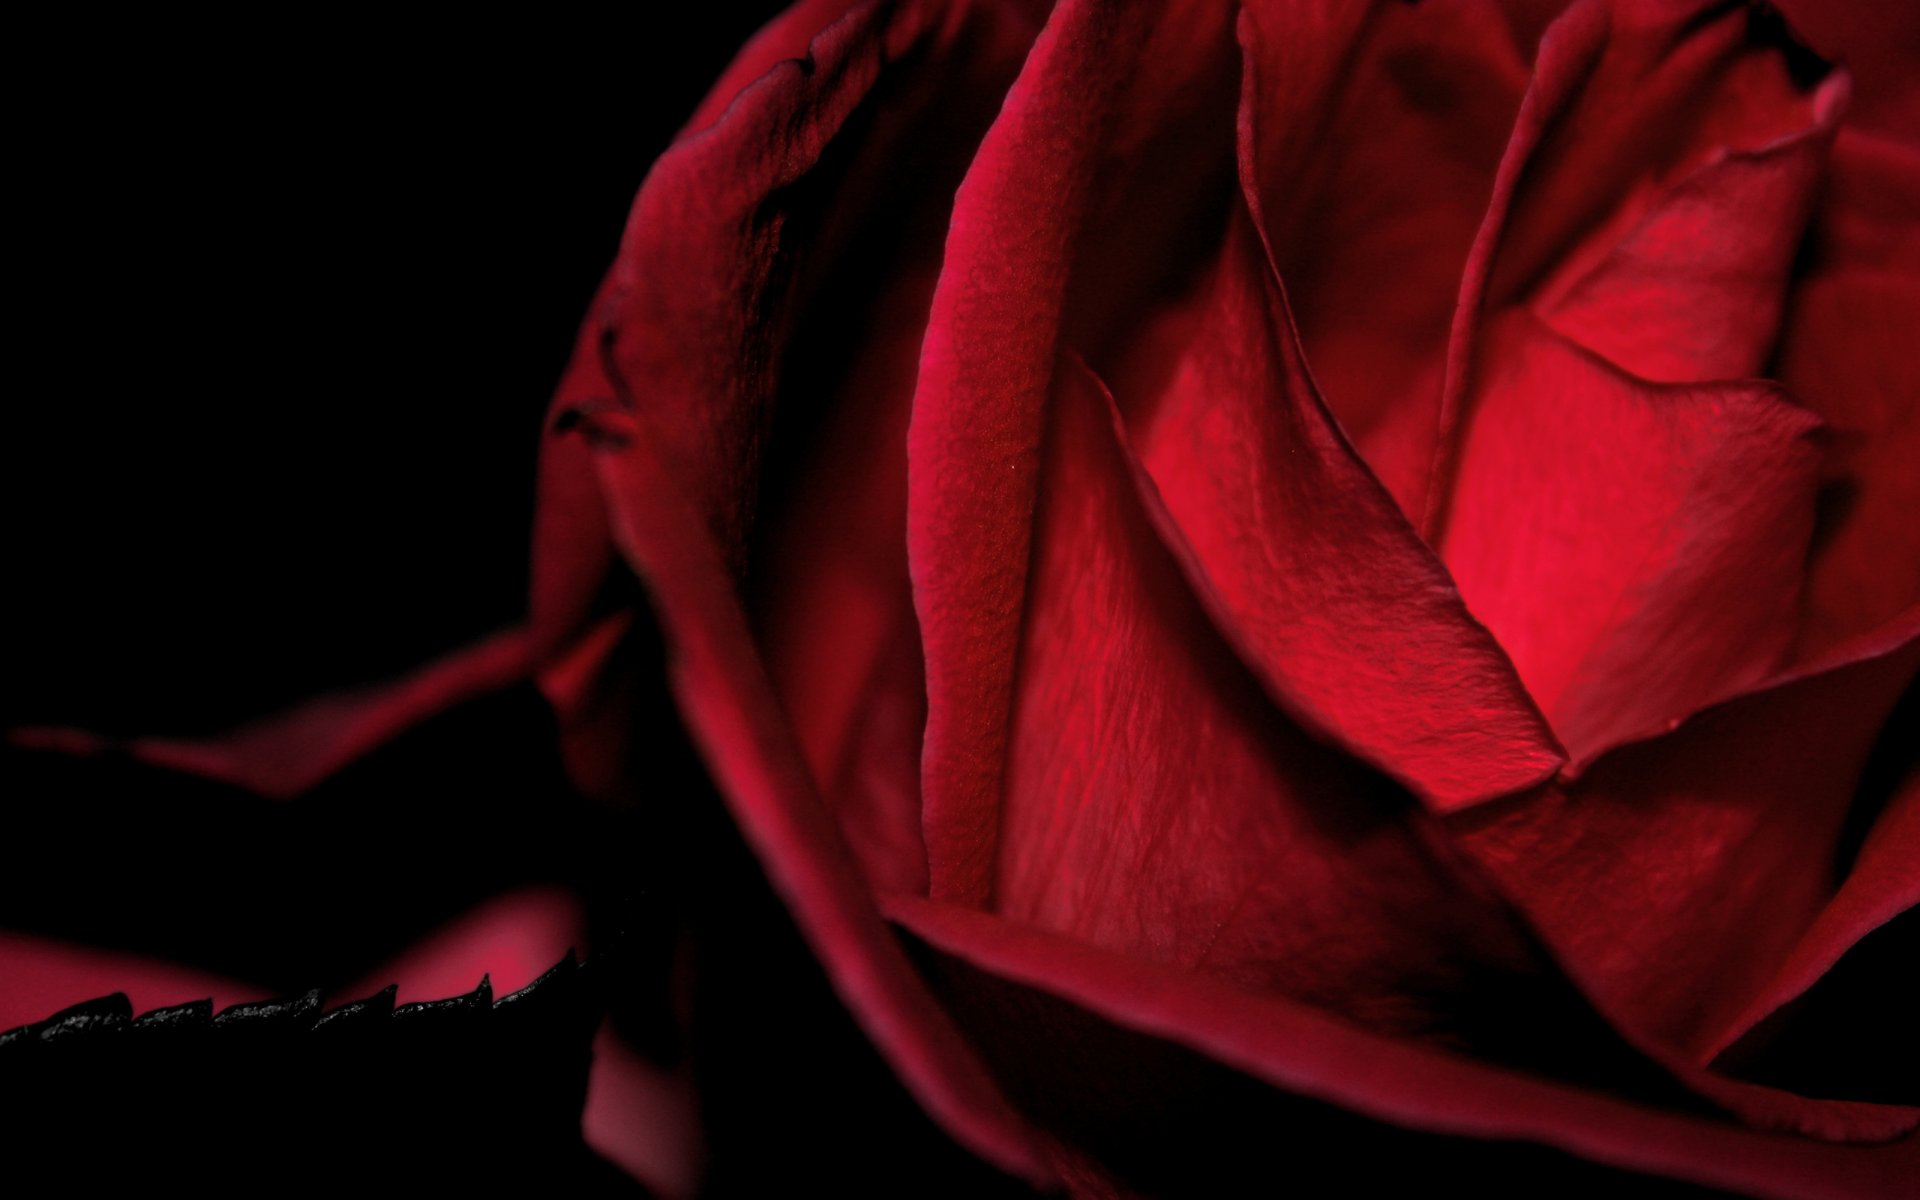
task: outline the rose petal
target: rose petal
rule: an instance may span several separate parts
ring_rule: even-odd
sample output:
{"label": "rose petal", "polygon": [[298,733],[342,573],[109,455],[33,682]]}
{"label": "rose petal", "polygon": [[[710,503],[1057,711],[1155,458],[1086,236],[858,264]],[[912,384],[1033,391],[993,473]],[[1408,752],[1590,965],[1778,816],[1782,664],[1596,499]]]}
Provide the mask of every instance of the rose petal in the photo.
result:
{"label": "rose petal", "polygon": [[527,632],[518,628],[503,631],[395,681],[323,696],[222,735],[204,739],[133,738],[115,739],[69,728],[25,727],[9,731],[8,740],[20,748],[83,755],[122,753],[147,764],[237,786],[271,799],[284,800],[300,795],[407,730],[459,704],[502,689],[526,677],[530,667]]}
{"label": "rose petal", "polygon": [[[1055,8],[958,194],[923,352],[909,436],[908,552],[927,668],[928,714],[921,779],[932,894],[984,902],[993,868],[998,804],[1026,579],[1044,406],[1062,329],[1067,283],[1108,143],[1143,124],[1120,114],[1153,110],[1161,90],[1136,92],[1138,70],[1161,50],[1180,61],[1212,62],[1207,30],[1224,30],[1224,10],[1209,5],[1201,14],[1156,15],[1155,7],[1071,0]],[[1181,74],[1158,63],[1149,76]]]}
{"label": "rose petal", "polygon": [[[925,887],[926,857],[919,830],[919,730],[924,726],[925,688],[907,559],[907,433],[919,356],[956,189],[1021,62],[1032,31],[974,21],[935,57],[890,71],[879,80],[857,139],[818,169],[807,185],[832,198],[810,220],[795,276],[793,312],[745,597],[767,665],[806,759],[871,879],[902,887]],[[909,753],[866,743],[875,721],[892,729],[911,724]]]}
{"label": "rose petal", "polygon": [[1802,563],[1812,526],[1818,462],[1813,418],[1766,384],[1655,385],[1622,373],[1516,312],[1486,328],[1481,337],[1482,363],[1459,458],[1442,552],[1469,607],[1498,637],[1577,763],[1629,737],[1670,726],[1690,712],[1767,676],[1782,663],[1795,630]]}
{"label": "rose petal", "polygon": [[[1384,768],[1442,811],[1536,783],[1563,761],[1544,723],[1493,638],[1469,616],[1441,567],[1340,434],[1309,379],[1270,260],[1252,231],[1262,223],[1256,207],[1252,220],[1233,221],[1207,306],[1163,394],[1128,400],[1145,465],[1166,505],[1165,531],[1215,617],[1276,700],[1311,729]],[[1249,205],[1261,170],[1255,100],[1265,90],[1249,39],[1243,83],[1241,171]],[[1242,38],[1258,37],[1251,20],[1242,23]]]}
{"label": "rose petal", "polygon": [[[1515,1027],[1517,1009],[1568,1038],[1634,1055],[1547,981],[1552,974],[1497,904],[1428,850],[1411,815],[1391,794],[1270,715],[1253,681],[1214,636],[1131,492],[1116,416],[1085,371],[1062,367],[1056,386],[1042,485],[995,897],[999,913],[1135,955],[1232,980],[1243,987],[1313,1002],[1375,1029],[1452,1038],[1481,1052],[1540,1063],[1546,1055],[1517,1028],[1490,1038],[1488,1012]],[[1812,1129],[1829,1136],[1870,1137],[1908,1129],[1920,1112],[1823,1103],[1716,1079],[1650,1045],[1644,1048],[1684,1086],[1768,1127]],[[1573,872],[1556,861],[1535,890],[1549,892]],[[1592,1068],[1564,1061],[1562,1073]]]}
{"label": "rose petal", "polygon": [[[800,4],[746,48],[683,135],[655,165],[635,202],[620,253],[589,318],[552,408],[558,425],[609,405],[643,404],[667,441],[667,457],[723,546],[733,570],[781,600],[759,627],[810,760],[824,783],[838,762],[853,697],[908,608],[897,491],[905,454],[885,448],[902,437],[913,362],[946,209],[938,179],[958,173],[1032,36],[1019,16],[994,3],[860,5],[820,33],[843,4]],[[545,689],[560,713],[576,780],[596,795],[619,791],[636,700],[629,692],[635,673],[611,660],[632,650],[609,616],[633,605],[610,570],[608,530],[583,444],[563,436],[545,447],[535,548],[533,614]],[[867,341],[858,338],[866,311],[885,314]],[[792,461],[813,461],[820,474],[793,478]],[[895,251],[901,243],[926,248],[925,263]],[[813,460],[793,451],[802,443],[827,450]],[[761,511],[787,514],[785,522],[759,523]],[[815,432],[821,409],[838,425]],[[813,561],[823,543],[833,561]],[[827,537],[826,514],[842,523]]]}
{"label": "rose petal", "polygon": [[1849,91],[1848,75],[1834,71],[1815,90],[1811,124],[1754,149],[1731,149],[1670,187],[1606,257],[1563,294],[1540,303],[1543,319],[1565,336],[1629,372],[1652,380],[1681,381],[1756,377],[1764,372],[1778,335],[1788,276]]}
{"label": "rose petal", "polygon": [[[1729,151],[1762,150],[1830,119],[1837,100],[1830,90],[1818,103],[1796,80],[1824,67],[1791,41],[1775,17],[1758,8],[1672,4],[1662,0],[1582,0],[1560,17],[1541,39],[1535,73],[1498,172],[1491,201],[1462,278],[1422,527],[1434,538],[1444,527],[1462,420],[1476,394],[1474,372],[1495,358],[1477,346],[1481,316],[1530,300],[1551,306],[1628,242],[1602,277],[1658,294],[1662,311],[1681,311],[1686,292],[1712,282],[1712,270],[1701,269],[1658,284],[1629,264],[1685,224],[1701,195],[1715,195],[1768,230],[1758,243],[1691,248],[1712,263],[1712,250],[1760,278],[1777,274],[1777,261],[1797,230],[1795,207],[1784,213],[1747,207],[1731,186],[1752,181],[1726,163]],[[1765,344],[1772,304],[1763,293],[1757,300],[1741,294],[1739,317],[1720,317],[1726,327],[1691,329],[1695,353],[1722,360]],[[1786,191],[1805,184],[1805,163],[1778,179]],[[1610,303],[1598,282],[1591,300],[1598,311]],[[1677,349],[1664,352],[1672,366],[1688,357]],[[1644,246],[1631,240],[1643,223]],[[1602,325],[1597,311],[1587,327]]]}
{"label": "rose petal", "polygon": [[[930,946],[999,978],[1061,999],[1128,1029],[1194,1050],[1281,1090],[1408,1129],[1554,1146],[1591,1161],[1759,1196],[1842,1197],[1899,1195],[1920,1167],[1920,1140],[1910,1135],[1888,1146],[1843,1146],[1763,1133],[1691,1115],[1662,1110],[1451,1055],[1404,1039],[1381,1037],[1280,999],[1250,995],[1223,983],[1178,972],[965,908],[899,895],[888,899],[888,915]],[[991,996],[983,1004],[956,1003],[977,1039],[990,1044],[1009,1027],[1032,1027],[1037,1007],[998,1011]],[[1036,1089],[1072,1089],[1076,1083],[1044,1060],[1031,1067]],[[1071,1055],[1075,1042],[1064,1029],[1057,1041],[1027,1038],[1027,1056]]]}
{"label": "rose petal", "polygon": [[1450,998],[1499,988],[1498,974],[1521,975],[1533,964],[1502,910],[1434,859],[1415,828],[1421,815],[1405,796],[1339,754],[1312,741],[1279,715],[1201,610],[1143,505],[1153,488],[1126,453],[1113,404],[1084,366],[1069,362],[1057,370],[1040,489],[993,895],[997,912],[1120,950],[1324,1005],[1371,1026],[1426,1034],[1447,1023]]}
{"label": "rose petal", "polygon": [[1858,81],[1858,100],[1850,120],[1855,124],[1882,130],[1911,141],[1920,140],[1920,77],[1913,72],[1913,48],[1920,45],[1920,10],[1911,5],[1880,3],[1869,0],[1775,0],[1799,33],[1824,55],[1845,64]]}
{"label": "rose petal", "polygon": [[1875,822],[1843,883],[1799,938],[1771,979],[1713,1036],[1699,1043],[1702,1058],[1716,1056],[1756,1027],[1764,1019],[1810,989],[1853,947],[1868,935],[1920,903],[1920,773],[1912,770]]}
{"label": "rose petal", "polygon": [[660,455],[669,442],[651,435],[644,412],[617,412],[586,426],[620,551],[648,589],[669,645],[669,682],[687,726],[733,815],[851,1011],[928,1110],[977,1154],[1030,1178],[1045,1179],[1020,1123],[922,985],[881,922],[841,834],[820,802],[757,655],[726,559],[694,503],[677,492],[672,472]]}
{"label": "rose petal", "polygon": [[653,1063],[628,1047],[610,1024],[603,1025],[593,1044],[593,1064],[581,1133],[590,1147],[630,1176],[644,1183],[652,1195],[678,1200],[697,1195],[704,1162],[698,1118],[698,1102],[684,1070],[670,1070]]}
{"label": "rose petal", "polygon": [[1920,598],[1920,470],[1920,349],[1911,332],[1920,326],[1920,207],[1920,142],[1905,145],[1845,130],[1835,146],[1831,172],[1805,255],[1810,269],[1795,288],[1775,371],[1832,428],[1821,520],[1809,566],[1807,613],[1796,656],[1806,662],[1846,639],[1887,622]]}
{"label": "rose petal", "polygon": [[1830,895],[1834,852],[1863,762],[1888,711],[1920,663],[1919,623],[1902,639],[1834,669],[1798,675],[1707,710],[1666,736],[1611,751],[1576,781],[1491,809],[1456,817],[1452,824],[1461,844],[1497,878],[1588,993],[1627,1029],[1699,1056],[1779,970]]}
{"label": "rose petal", "polygon": [[1290,298],[1307,359],[1330,409],[1376,475],[1408,512],[1425,483],[1451,317],[1459,280],[1527,80],[1527,69],[1492,4],[1468,2],[1358,5],[1261,4],[1247,6],[1247,54],[1262,68],[1248,97],[1257,136],[1258,193],[1267,236]]}

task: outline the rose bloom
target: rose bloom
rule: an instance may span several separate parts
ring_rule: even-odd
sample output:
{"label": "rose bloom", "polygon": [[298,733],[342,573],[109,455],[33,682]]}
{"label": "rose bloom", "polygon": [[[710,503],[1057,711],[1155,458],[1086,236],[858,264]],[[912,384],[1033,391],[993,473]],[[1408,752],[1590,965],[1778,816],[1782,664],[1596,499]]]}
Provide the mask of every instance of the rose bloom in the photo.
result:
{"label": "rose bloom", "polygon": [[[813,1182],[905,1192],[1042,1188],[1091,1197],[1408,1186],[1453,1177],[1501,1190],[1666,1183],[1765,1196],[1911,1195],[1920,1184],[1920,1060],[1913,987],[1920,834],[1911,691],[1920,649],[1920,27],[1910,6],[1581,0],[1577,3],[820,3],[799,3],[747,44],[645,179],[543,431],[529,624],[395,686],[213,742],[131,742],[133,758],[275,795],[299,795],[419,722],[532,678],[551,713],[565,795],[602,806],[675,892],[600,1059],[586,1123],[601,1150],[667,1192]],[[578,899],[522,898],[500,930],[579,926]],[[16,742],[89,755],[104,744],[71,731],[31,730]],[[677,1131],[697,1104],[705,1166]],[[753,861],[787,916],[768,915]]]}

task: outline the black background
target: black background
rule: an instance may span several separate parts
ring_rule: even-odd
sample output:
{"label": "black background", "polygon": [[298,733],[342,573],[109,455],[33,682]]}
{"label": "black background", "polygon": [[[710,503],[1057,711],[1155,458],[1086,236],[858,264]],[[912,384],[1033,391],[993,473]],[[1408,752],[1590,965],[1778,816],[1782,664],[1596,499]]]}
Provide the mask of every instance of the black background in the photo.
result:
{"label": "black background", "polygon": [[8,172],[9,381],[0,468],[6,487],[5,721],[70,722],[115,732],[206,732],[326,688],[395,674],[523,613],[533,470],[541,413],[644,171],[743,40],[778,6],[765,3],[679,5],[670,21],[639,5],[614,18],[425,23],[328,19],[262,25],[80,22],[17,33]]}

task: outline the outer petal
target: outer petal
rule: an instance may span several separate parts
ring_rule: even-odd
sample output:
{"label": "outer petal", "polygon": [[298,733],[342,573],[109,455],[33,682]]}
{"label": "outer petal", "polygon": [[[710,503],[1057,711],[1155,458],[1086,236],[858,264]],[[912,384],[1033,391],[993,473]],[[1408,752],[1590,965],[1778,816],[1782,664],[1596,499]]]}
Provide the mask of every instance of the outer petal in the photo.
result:
{"label": "outer petal", "polygon": [[[1507,1169],[1524,1157],[1512,1142],[1531,1142],[1619,1168],[1770,1198],[1900,1196],[1920,1166],[1920,1143],[1911,1135],[1886,1146],[1839,1146],[1751,1130],[1512,1072],[1400,1039],[1367,1033],[1302,1007],[1101,950],[989,915],[910,897],[890,900],[889,915],[941,954],[932,962],[943,993],[1034,1117],[1072,1145],[1077,1137],[1099,1139],[1089,1148],[1113,1170],[1151,1172],[1169,1127],[1183,1130],[1182,1147],[1204,1146],[1202,1162],[1184,1153],[1170,1176],[1113,1177],[1088,1167],[1087,1191],[1186,1183],[1217,1153],[1229,1162],[1271,1171],[1274,1127],[1299,1135],[1305,1156],[1324,1146],[1339,1148],[1337,1169],[1394,1190],[1434,1171],[1462,1175],[1495,1168],[1472,1157],[1478,1139],[1494,1139]],[[1568,1165],[1537,1156],[1529,1161],[1548,1189],[1573,1183]],[[1381,1127],[1341,1120],[1339,1110],[1447,1139],[1395,1138]],[[1188,1048],[1276,1090],[1254,1086],[1246,1077],[1207,1071],[1174,1047]],[[1222,1186],[1245,1186],[1247,1177],[1223,1170]],[[1626,1191],[1626,1180],[1582,1180]],[[1356,1144],[1369,1148],[1360,1162],[1346,1158]]]}
{"label": "outer petal", "polygon": [[[956,173],[1031,37],[1019,18],[988,3],[860,4],[819,32],[847,4],[800,4],[747,48],[681,138],[655,165],[636,200],[619,255],[588,319],[553,406],[558,423],[619,402],[644,405],[658,426],[668,462],[723,549],[736,576],[782,592],[781,619],[804,619],[833,604],[817,580],[851,580],[856,603],[840,605],[825,639],[838,671],[815,673],[793,653],[793,632],[762,621],[787,703],[804,714],[808,759],[823,778],[834,770],[845,736],[847,698],[870,671],[905,603],[905,570],[897,529],[889,539],[887,490],[904,456],[885,442],[899,438],[906,393],[899,347],[916,345],[929,267],[891,252],[897,243],[936,245],[945,213],[937,178]],[[600,795],[620,789],[635,711],[632,680],[648,676],[630,615],[637,597],[622,588],[588,454],[576,438],[554,438],[544,447],[531,605],[543,686],[560,712],[577,782]],[[852,455],[868,468],[831,497],[858,505],[861,535],[833,543],[842,558],[797,572],[786,569],[819,535],[819,505],[803,505],[785,525],[760,521],[763,484],[784,502],[806,493],[783,449],[819,441],[833,463]],[[889,320],[870,343],[852,337],[859,312],[886,311]],[[819,429],[822,410],[842,421],[841,433]],[[816,682],[811,693],[785,687],[798,677]],[[831,311],[841,323],[801,320]]]}
{"label": "outer petal", "polygon": [[1577,781],[1496,809],[1462,815],[1453,825],[1463,845],[1494,874],[1589,992],[1628,1028],[1698,1055],[1710,1049],[1787,959],[1834,890],[1831,865],[1861,767],[1885,716],[1920,664],[1920,629],[1910,629],[1904,639],[1833,669],[1797,676],[1710,709],[1663,737],[1610,752]]}
{"label": "outer petal", "polygon": [[974,1151],[1014,1171],[1044,1179],[1017,1120],[887,934],[838,829],[820,802],[761,665],[724,558],[699,519],[697,507],[679,494],[643,414],[615,413],[585,426],[596,447],[595,461],[622,555],[647,585],[671,650],[669,680],[683,716],[737,822],[852,1011],[927,1108]]}
{"label": "outer petal", "polygon": [[1895,918],[1920,904],[1920,770],[1910,770],[1903,784],[1879,816],[1839,890],[1805,930],[1774,975],[1716,1035],[1701,1044],[1704,1057],[1717,1054],[1754,1029],[1764,1019],[1807,991],[1853,946]]}
{"label": "outer petal", "polygon": [[286,800],[302,794],[409,729],[460,704],[503,689],[525,678],[530,668],[526,631],[512,628],[395,681],[321,697],[218,737],[192,740],[146,737],[118,740],[75,729],[30,727],[10,731],[7,739],[20,748],[79,754],[123,753],[148,764],[234,785],[273,799]]}
{"label": "outer petal", "polygon": [[827,199],[796,206],[796,220],[806,219],[793,311],[745,596],[768,669],[808,763],[871,880],[889,887],[925,888],[927,868],[920,830],[919,744],[926,717],[926,690],[907,559],[907,435],[919,357],[957,189],[1019,66],[1031,31],[980,19],[934,55],[924,50],[879,80],[846,147],[828,158],[808,184]]}

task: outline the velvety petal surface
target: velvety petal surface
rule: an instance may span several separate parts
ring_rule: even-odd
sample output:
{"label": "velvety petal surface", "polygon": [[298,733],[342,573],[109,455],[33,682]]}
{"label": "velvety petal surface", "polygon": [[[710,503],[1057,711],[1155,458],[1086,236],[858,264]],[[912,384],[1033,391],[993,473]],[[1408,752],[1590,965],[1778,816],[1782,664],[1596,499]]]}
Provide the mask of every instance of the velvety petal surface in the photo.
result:
{"label": "velvety petal surface", "polygon": [[[682,138],[657,164],[637,200],[622,250],[556,400],[557,435],[550,439],[542,529],[551,537],[536,565],[536,620],[548,633],[548,681],[582,680],[574,694],[587,697],[620,647],[618,575],[607,576],[604,531],[645,587],[665,644],[668,676],[681,716],[745,834],[851,1009],[915,1094],[968,1146],[1014,1171],[1044,1175],[990,1081],[930,1000],[875,914],[847,834],[823,801],[815,772],[830,755],[810,763],[768,672],[742,592],[759,558],[755,517],[801,299],[820,283],[786,237],[810,238],[836,189],[814,185],[860,179],[864,138],[889,132],[868,105],[912,93],[915,78],[967,59],[982,33],[1002,30],[992,9],[927,4],[859,7],[812,39],[804,61],[781,60],[731,101],[711,124]],[[861,214],[849,211],[835,227],[858,234]],[[873,655],[885,658],[897,644],[882,632]],[[631,722],[623,738],[597,744],[608,754],[633,738]]]}
{"label": "velvety petal surface", "polygon": [[1666,188],[1600,261],[1558,295],[1542,296],[1536,305],[1546,321],[1565,336],[1630,373],[1664,382],[1747,378],[1762,375],[1776,343],[1792,265],[1852,87],[1845,72],[1830,72],[1809,96],[1807,124],[1751,146],[1716,145],[1705,162]]}
{"label": "velvety petal surface", "polygon": [[1122,951],[1317,1003],[1377,1028],[1428,1033],[1445,1024],[1448,999],[1531,965],[1497,903],[1451,873],[1420,835],[1424,815],[1410,797],[1344,756],[1306,737],[1275,709],[1199,605],[1149,511],[1159,503],[1153,484],[1130,460],[1112,403],[1086,368],[1068,362],[1056,374],[1043,466],[993,896],[997,912]]}
{"label": "velvety petal surface", "polygon": [[1254,23],[1240,23],[1245,55],[1240,121],[1240,172],[1248,209],[1234,217],[1190,335],[1158,393],[1121,398],[1148,474],[1166,509],[1155,514],[1201,599],[1271,695],[1308,728],[1388,771],[1437,809],[1451,809],[1538,782],[1561,765],[1558,749],[1500,647],[1468,613],[1440,565],[1345,439],[1309,376],[1271,258],[1259,236],[1262,129],[1259,100],[1269,94]]}
{"label": "velvety petal surface", "polygon": [[[899,242],[936,248],[946,209],[938,180],[958,173],[1032,36],[1023,14],[991,3],[798,4],[749,44],[641,187],[615,265],[595,302],[553,406],[561,425],[604,407],[638,402],[657,422],[671,469],[690,492],[738,578],[779,590],[794,621],[830,614],[840,623],[801,648],[826,647],[829,670],[799,656],[792,633],[758,621],[790,711],[804,716],[808,759],[823,776],[836,765],[852,690],[867,678],[905,608],[905,567],[897,528],[902,449],[905,402],[932,266],[891,258]],[[588,455],[577,439],[560,437],[544,447],[532,601],[544,688],[561,714],[576,781],[595,795],[619,788],[634,712],[631,681],[648,673],[632,656],[631,592],[622,592]],[[862,514],[838,539],[823,537],[819,502],[788,512],[823,477],[836,486],[813,497]],[[798,446],[825,444],[822,477],[796,482],[789,467]],[[878,334],[855,356],[846,345],[867,316]],[[815,429],[820,411],[838,414],[840,431]],[[824,545],[834,558],[808,566],[807,553]],[[793,519],[770,528],[758,516],[768,510]],[[840,478],[848,460],[863,469]]]}
{"label": "velvety petal surface", "polygon": [[907,560],[907,434],[921,346],[957,188],[1018,69],[1034,31],[1004,17],[971,21],[935,53],[910,54],[882,75],[863,107],[861,121],[810,177],[788,233],[805,253],[795,272],[792,325],[783,362],[745,593],[769,672],[815,779],[876,886],[925,889],[927,868],[920,832],[918,749],[927,696]]}
{"label": "velvety petal surface", "polygon": [[1920,141],[1920,78],[1913,69],[1915,47],[1920,47],[1920,10],[1911,5],[1880,3],[1870,0],[1775,0],[1799,34],[1824,55],[1845,65],[1859,82],[1858,98],[1851,122],[1913,142]]}
{"label": "velvety petal surface", "polygon": [[1224,5],[1172,13],[1102,0],[1069,0],[1054,9],[956,197],[942,271],[924,343],[909,435],[908,547],[915,602],[924,647],[928,708],[921,779],[932,894],[984,903],[991,884],[1028,561],[1046,399],[1059,348],[1068,282],[1107,154],[1126,148],[1170,94],[1164,87],[1193,66],[1214,63],[1227,28]]}
{"label": "velvety petal surface", "polygon": [[1797,620],[1802,565],[1812,526],[1818,469],[1817,420],[1770,385],[1758,383],[1659,385],[1631,376],[1518,311],[1482,328],[1479,378],[1462,444],[1443,553],[1467,604],[1497,635],[1577,763],[1630,736],[1664,729],[1712,700],[1769,675],[1784,662]]}

